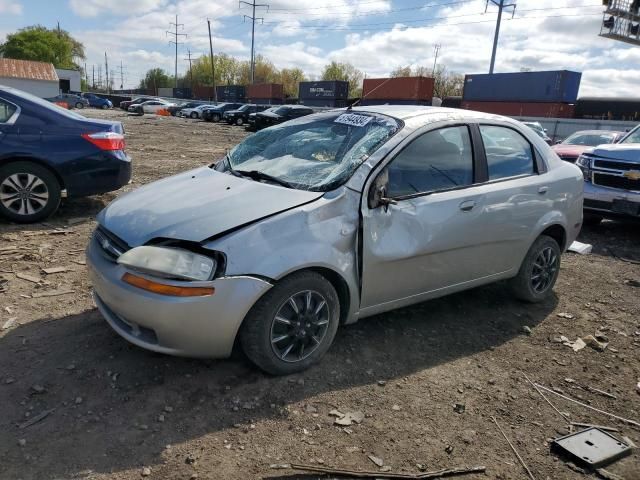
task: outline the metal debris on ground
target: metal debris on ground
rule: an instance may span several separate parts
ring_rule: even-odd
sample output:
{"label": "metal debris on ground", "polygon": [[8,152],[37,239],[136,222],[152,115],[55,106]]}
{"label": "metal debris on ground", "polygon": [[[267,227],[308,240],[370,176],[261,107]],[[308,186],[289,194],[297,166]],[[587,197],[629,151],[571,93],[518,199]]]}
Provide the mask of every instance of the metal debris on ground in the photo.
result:
{"label": "metal debris on ground", "polygon": [[495,423],[500,432],[507,442],[516,456],[522,466],[527,473],[531,480],[535,480],[535,478],[530,470],[516,449],[506,435],[503,430],[498,423],[495,417],[491,416],[492,421]]}
{"label": "metal debris on ground", "polygon": [[19,425],[18,429],[24,429],[37,423],[43,420],[56,410],[54,409],[49,409],[51,410],[46,410],[35,416],[23,423]]}
{"label": "metal debris on ground", "polygon": [[623,442],[610,434],[594,427],[556,439],[551,444],[551,451],[567,458],[577,465],[591,469],[603,467],[631,454],[631,448]]}
{"label": "metal debris on ground", "polygon": [[297,470],[343,476],[354,478],[396,479],[405,479],[409,480],[426,479],[433,479],[458,475],[464,475],[472,473],[482,473],[486,471],[486,466],[481,466],[444,469],[436,471],[426,472],[418,474],[386,472],[358,471],[314,465],[291,464],[291,468]]}
{"label": "metal debris on ground", "polygon": [[640,423],[633,420],[627,419],[608,412],[591,406],[591,405],[586,404],[569,397],[568,397],[542,385],[535,383],[536,386],[548,392],[558,396],[566,400],[582,406],[602,414],[606,415],[624,422],[635,426],[640,427]]}
{"label": "metal debris on ground", "polygon": [[587,244],[576,241],[575,241],[569,246],[568,251],[584,255],[590,254],[592,252],[592,248],[593,248],[591,244]]}

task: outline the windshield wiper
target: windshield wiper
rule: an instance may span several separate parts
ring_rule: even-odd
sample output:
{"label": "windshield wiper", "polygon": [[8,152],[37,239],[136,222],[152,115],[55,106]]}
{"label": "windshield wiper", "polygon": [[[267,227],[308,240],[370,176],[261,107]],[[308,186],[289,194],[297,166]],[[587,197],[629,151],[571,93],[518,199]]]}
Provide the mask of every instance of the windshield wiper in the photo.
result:
{"label": "windshield wiper", "polygon": [[255,180],[265,180],[271,182],[276,183],[287,188],[295,189],[295,187],[290,183],[265,173],[255,170],[248,171],[240,170],[231,170],[235,173]]}

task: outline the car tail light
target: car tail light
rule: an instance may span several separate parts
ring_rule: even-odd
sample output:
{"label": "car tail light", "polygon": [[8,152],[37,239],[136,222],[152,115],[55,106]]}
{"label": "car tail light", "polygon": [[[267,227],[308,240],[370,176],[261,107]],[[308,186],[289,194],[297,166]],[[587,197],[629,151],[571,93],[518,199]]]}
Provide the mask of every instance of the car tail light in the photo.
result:
{"label": "car tail light", "polygon": [[100,149],[106,151],[121,150],[125,150],[125,142],[124,135],[119,133],[106,131],[102,132],[88,133],[82,134],[82,137],[89,141]]}

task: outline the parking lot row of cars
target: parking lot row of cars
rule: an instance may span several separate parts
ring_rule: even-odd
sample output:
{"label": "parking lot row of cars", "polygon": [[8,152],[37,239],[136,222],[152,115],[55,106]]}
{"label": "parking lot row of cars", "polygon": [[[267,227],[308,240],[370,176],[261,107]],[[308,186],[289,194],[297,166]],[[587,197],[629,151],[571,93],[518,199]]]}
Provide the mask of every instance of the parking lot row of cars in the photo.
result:
{"label": "parking lot row of cars", "polygon": [[110,100],[88,92],[84,92],[80,94],[66,93],[62,93],[54,97],[47,98],[46,100],[68,109],[81,109],[90,107],[104,109],[110,109],[114,107]]}

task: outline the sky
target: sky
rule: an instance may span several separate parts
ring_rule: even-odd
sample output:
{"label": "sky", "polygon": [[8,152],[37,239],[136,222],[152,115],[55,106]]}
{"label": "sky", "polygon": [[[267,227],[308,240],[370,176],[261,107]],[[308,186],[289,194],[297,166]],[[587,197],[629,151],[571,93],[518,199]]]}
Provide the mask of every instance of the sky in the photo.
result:
{"label": "sky", "polygon": [[[488,73],[498,9],[490,3],[485,13],[486,0],[256,0],[270,7],[258,7],[255,38],[256,54],[263,54],[279,68],[301,67],[310,78],[318,78],[324,65],[333,60],[351,63],[370,77],[384,77],[399,65],[434,65],[434,45],[441,45],[437,62],[454,73]],[[250,57],[251,23],[243,15],[251,15],[251,8],[234,0],[0,0],[0,43],[7,34],[26,26],[39,24],[54,28],[58,23],[86,46],[88,72],[95,65],[104,64],[104,52],[108,54],[111,69],[116,70],[116,86],[120,84],[120,62],[123,66],[124,88],[134,88],[148,68],[159,67],[173,73],[175,49],[166,33],[177,14],[181,32],[178,60],[179,75],[188,70],[188,51],[195,58],[209,52],[207,18],[211,21],[214,49],[245,60]],[[583,72],[580,96],[640,96],[640,48],[598,36],[603,17],[602,0],[509,0],[517,5],[514,16],[509,9],[503,16],[495,72],[568,69]]]}

